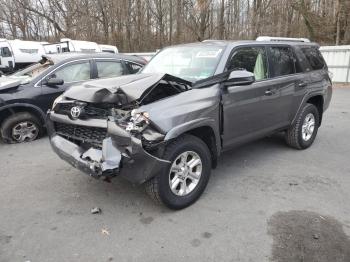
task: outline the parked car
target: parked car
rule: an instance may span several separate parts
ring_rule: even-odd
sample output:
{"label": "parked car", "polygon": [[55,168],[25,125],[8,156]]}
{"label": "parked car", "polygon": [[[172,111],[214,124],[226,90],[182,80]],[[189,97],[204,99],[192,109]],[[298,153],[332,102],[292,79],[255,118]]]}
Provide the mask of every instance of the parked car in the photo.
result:
{"label": "parked car", "polygon": [[67,91],[57,99],[53,107],[48,113],[48,126],[52,148],[63,159],[82,171],[94,177],[110,178],[118,175],[136,184],[144,183],[147,191],[152,198],[173,209],[181,209],[195,202],[203,192],[208,182],[212,167],[216,167],[220,153],[237,145],[281,131],[285,133],[287,144],[297,149],[306,149],[313,143],[322,121],[323,112],[329,107],[332,93],[332,85],[326,65],[318,49],[318,44],[291,39],[288,41],[271,39],[271,41],[255,41],[233,42],[214,40],[165,48],[154,57],[139,74],[85,83]]}
{"label": "parked car", "polygon": [[4,73],[10,73],[17,70],[22,69],[27,66],[31,64],[36,63],[42,58],[40,57],[46,53],[43,46],[43,42],[28,41],[18,40],[19,39],[14,40],[0,39],[0,71]]}
{"label": "parked car", "polygon": [[42,135],[45,130],[45,115],[47,110],[51,107],[54,100],[68,88],[75,84],[81,83],[91,79],[101,79],[119,76],[127,74],[135,73],[142,68],[145,63],[143,59],[138,58],[131,56],[108,54],[92,54],[70,53],[68,54],[44,55],[40,62],[9,76],[4,77],[0,77],[0,117],[1,135],[3,140],[8,143],[17,143],[34,140]]}

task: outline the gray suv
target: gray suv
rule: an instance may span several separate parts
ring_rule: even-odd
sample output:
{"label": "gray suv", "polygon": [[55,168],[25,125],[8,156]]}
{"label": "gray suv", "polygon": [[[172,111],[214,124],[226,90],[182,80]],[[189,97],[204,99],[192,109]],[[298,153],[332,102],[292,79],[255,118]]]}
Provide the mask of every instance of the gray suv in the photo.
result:
{"label": "gray suv", "polygon": [[300,41],[239,41],[235,42],[211,40],[203,42],[168,47],[159,52],[144,68],[139,74],[87,82],[70,89],[57,99],[48,113],[48,126],[52,148],[63,159],[82,171],[94,177],[108,179],[117,175],[137,184],[144,183],[147,191],[152,198],[173,209],[181,209],[195,202],[204,191],[210,177],[211,169],[216,167],[218,157],[222,152],[240,144],[278,132],[284,132],[287,144],[297,149],[305,149],[312,145],[322,121],[323,112],[328,108],[332,93],[332,85],[325,62],[321,55],[317,44]]}

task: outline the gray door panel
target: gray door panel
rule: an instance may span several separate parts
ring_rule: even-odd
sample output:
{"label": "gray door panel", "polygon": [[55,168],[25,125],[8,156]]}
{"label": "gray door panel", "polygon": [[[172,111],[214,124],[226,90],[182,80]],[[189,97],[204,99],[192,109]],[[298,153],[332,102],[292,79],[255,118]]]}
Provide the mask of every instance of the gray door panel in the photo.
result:
{"label": "gray door panel", "polygon": [[[279,100],[281,92],[290,92],[290,91],[285,91],[276,84],[275,81],[269,80],[257,82],[249,86],[235,86],[223,91],[222,99],[223,103],[224,124],[223,135],[223,146],[228,147],[238,142],[246,137],[257,136],[279,127],[282,125],[281,120],[281,111],[276,107],[280,104]],[[290,87],[284,89],[289,90]]]}

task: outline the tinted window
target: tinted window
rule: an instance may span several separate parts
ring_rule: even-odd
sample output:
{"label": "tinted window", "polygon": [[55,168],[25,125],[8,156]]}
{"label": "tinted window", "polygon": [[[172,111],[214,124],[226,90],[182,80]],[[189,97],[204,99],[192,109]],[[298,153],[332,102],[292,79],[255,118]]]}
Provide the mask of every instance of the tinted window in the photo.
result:
{"label": "tinted window", "polygon": [[268,47],[270,56],[269,54],[270,73],[271,77],[276,77],[295,73],[295,61],[294,56],[292,50],[288,47]]}
{"label": "tinted window", "polygon": [[131,62],[127,62],[127,60],[125,63],[128,70],[131,74],[137,73],[142,67],[142,66]]}
{"label": "tinted window", "polygon": [[54,72],[54,77],[58,78],[63,79],[65,83],[88,80],[90,79],[90,63],[88,62],[84,62],[82,63],[67,65],[60,69]]}
{"label": "tinted window", "polygon": [[96,61],[96,64],[99,78],[103,78],[114,77],[123,75],[123,68],[122,64],[118,61]]}
{"label": "tinted window", "polygon": [[266,52],[264,47],[243,47],[245,48],[240,48],[234,52],[228,66],[228,70],[241,70],[243,69],[248,71],[254,73],[256,81],[257,80],[267,79],[268,75],[266,53]]}
{"label": "tinted window", "polygon": [[12,54],[9,48],[8,47],[4,47],[2,48],[1,49],[1,56],[4,57],[11,57],[12,55]]}
{"label": "tinted window", "polygon": [[303,48],[301,49],[309,63],[311,67],[310,71],[311,70],[317,70],[322,69],[325,67],[325,63],[323,58],[321,54],[318,49],[314,48]]}

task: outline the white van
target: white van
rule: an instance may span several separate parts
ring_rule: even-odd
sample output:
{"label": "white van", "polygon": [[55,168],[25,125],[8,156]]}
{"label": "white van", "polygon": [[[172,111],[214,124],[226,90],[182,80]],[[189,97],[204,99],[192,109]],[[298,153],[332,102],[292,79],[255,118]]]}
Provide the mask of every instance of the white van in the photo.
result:
{"label": "white van", "polygon": [[59,41],[61,42],[50,44],[45,44],[44,47],[47,54],[61,53],[70,52],[81,52],[86,53],[101,52],[101,49],[97,43],[88,41],[72,40],[68,38],[64,38]]}
{"label": "white van", "polygon": [[29,41],[17,40],[19,39],[14,40],[0,39],[0,71],[5,72],[11,72],[25,67],[33,63],[38,62],[41,58],[41,56],[45,54],[45,50],[42,42]]}
{"label": "white van", "polygon": [[73,40],[72,40],[68,38],[63,38],[57,43],[49,44],[45,44],[44,47],[47,54],[63,53],[68,52],[79,52],[88,53],[99,52],[118,53],[118,51],[117,47],[110,45],[100,45],[94,42],[89,41]]}
{"label": "white van", "polygon": [[114,54],[118,53],[118,50],[116,46],[110,45],[103,45],[99,44],[99,48],[100,47],[102,52],[114,53]]}

